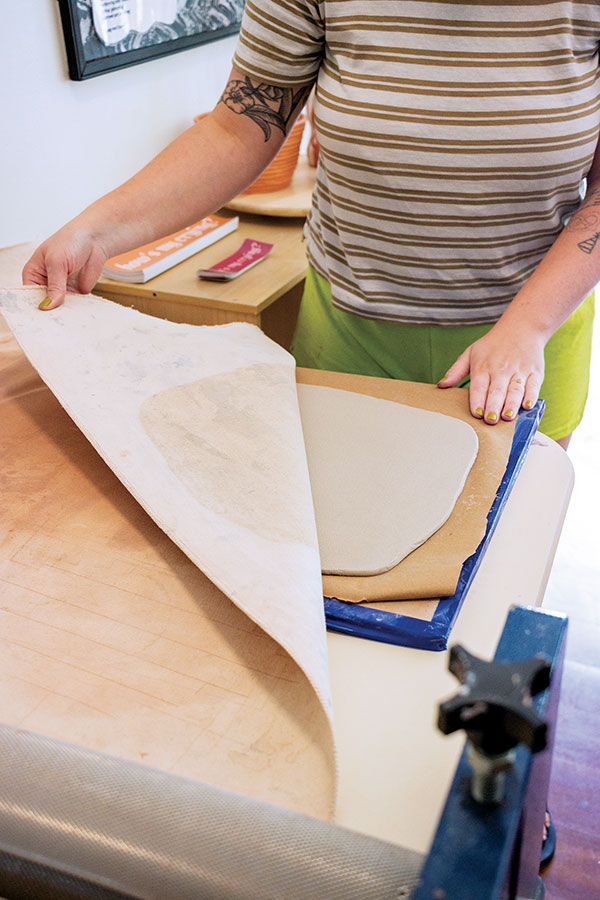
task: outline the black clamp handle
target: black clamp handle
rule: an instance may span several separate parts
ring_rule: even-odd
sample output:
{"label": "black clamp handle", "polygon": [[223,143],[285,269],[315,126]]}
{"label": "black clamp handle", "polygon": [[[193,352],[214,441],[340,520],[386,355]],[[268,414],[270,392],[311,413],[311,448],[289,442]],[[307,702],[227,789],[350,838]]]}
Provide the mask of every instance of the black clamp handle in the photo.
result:
{"label": "black clamp handle", "polygon": [[449,669],[461,683],[459,693],[439,706],[438,726],[445,735],[463,729],[468,737],[468,758],[472,768],[471,794],[476,801],[484,804],[499,803],[503,800],[506,773],[514,763],[516,745],[523,743],[534,753],[545,749],[547,741],[547,725],[533,709],[532,697],[549,686],[551,669],[549,661],[541,655],[518,662],[508,663],[482,660],[456,644],[450,651]]}
{"label": "black clamp handle", "polygon": [[547,725],[533,709],[532,697],[549,686],[551,666],[548,660],[542,655],[517,662],[509,663],[482,660],[457,644],[450,651],[449,669],[462,684],[458,694],[440,705],[438,723],[440,730],[446,735],[463,728],[472,744],[485,754],[493,756],[506,752],[521,742],[534,753],[544,749],[547,741]]}

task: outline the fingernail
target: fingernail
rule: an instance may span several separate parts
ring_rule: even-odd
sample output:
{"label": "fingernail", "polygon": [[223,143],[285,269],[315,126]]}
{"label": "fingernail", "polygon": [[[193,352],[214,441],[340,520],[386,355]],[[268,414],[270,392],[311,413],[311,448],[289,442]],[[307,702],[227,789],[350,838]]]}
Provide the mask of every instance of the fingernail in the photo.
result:
{"label": "fingernail", "polygon": [[441,383],[442,383],[448,380],[448,376],[447,375],[445,376],[439,380],[438,384]]}
{"label": "fingernail", "polygon": [[492,421],[496,421],[498,417],[496,413],[495,412],[491,412],[486,415],[487,420]]}
{"label": "fingernail", "polygon": [[528,409],[532,408],[533,404],[533,401],[529,400],[528,400],[523,403],[524,407]]}
{"label": "fingernail", "polygon": [[511,409],[509,409],[505,411],[504,415],[511,418],[514,416],[514,411]]}
{"label": "fingernail", "polygon": [[482,407],[477,407],[475,411],[475,415],[482,417],[483,417],[484,411]]}
{"label": "fingernail", "polygon": [[45,297],[39,304],[38,308],[40,309],[44,309],[48,308],[51,304],[52,303],[52,299],[48,297]]}

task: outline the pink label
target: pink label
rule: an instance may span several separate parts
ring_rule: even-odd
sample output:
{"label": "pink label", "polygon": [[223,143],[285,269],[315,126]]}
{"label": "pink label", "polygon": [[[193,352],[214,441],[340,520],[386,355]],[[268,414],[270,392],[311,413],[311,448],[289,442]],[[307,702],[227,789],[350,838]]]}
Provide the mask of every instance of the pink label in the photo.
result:
{"label": "pink label", "polygon": [[251,239],[245,239],[235,253],[219,262],[205,271],[214,272],[233,273],[238,274],[268,255],[274,245]]}

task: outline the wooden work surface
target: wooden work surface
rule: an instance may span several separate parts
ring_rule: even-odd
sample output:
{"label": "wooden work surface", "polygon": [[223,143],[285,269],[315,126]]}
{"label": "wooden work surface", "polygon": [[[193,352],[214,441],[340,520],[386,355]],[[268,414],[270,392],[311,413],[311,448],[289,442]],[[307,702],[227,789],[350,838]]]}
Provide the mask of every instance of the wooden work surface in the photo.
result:
{"label": "wooden work surface", "polygon": [[[2,720],[64,738],[76,727],[80,743],[171,770],[194,771],[207,742],[255,772],[260,787],[267,786],[278,763],[266,764],[276,736],[289,755],[312,730],[316,742],[319,726],[310,711],[306,686],[277,647],[263,638],[163,535],[111,474],[31,371],[17,387],[23,398],[18,434],[12,432],[5,417],[4,497],[17,499],[18,521],[0,534],[3,572]],[[337,822],[346,826],[426,852],[462,746],[460,735],[444,738],[435,730],[436,705],[456,688],[447,670],[447,654],[419,651],[329,633],[328,641],[339,767]],[[486,658],[492,655],[510,604],[540,605],[572,488],[573,474],[569,458],[553,441],[538,435],[531,448],[450,638]],[[193,675],[198,658],[213,656],[212,684],[200,684]],[[271,696],[286,724],[277,735],[267,727],[272,719],[265,700]],[[257,701],[246,695],[241,663],[263,693]],[[198,620],[205,624],[204,643],[195,646],[194,629]],[[18,352],[9,349],[5,364],[17,365]],[[57,524],[64,508],[73,512],[60,530]],[[72,494],[70,471],[76,471],[77,493]],[[251,753],[243,757],[239,748],[250,740]],[[60,690],[49,690],[49,680],[59,681]],[[224,711],[233,696],[237,710]],[[66,445],[59,428],[66,428],[69,438]],[[85,539],[85,553],[76,552]],[[129,727],[136,716],[137,732]]]}
{"label": "wooden work surface", "polygon": [[[201,759],[208,743],[217,746],[229,771],[252,770],[258,794],[268,792],[280,759],[290,759],[310,736],[307,747],[317,746],[320,726],[310,708],[306,686],[283,653],[256,630],[188,561],[150,521],[61,411],[48,391],[25,372],[16,432],[7,426],[5,468],[11,497],[19,499],[14,527],[2,534],[3,604],[2,680],[4,684],[2,718],[6,722],[221,784],[223,765],[207,770]],[[339,767],[337,821],[343,825],[424,851],[430,839],[463,742],[459,736],[443,738],[434,727],[436,704],[454,690],[445,655],[330,634],[328,640]],[[571,489],[572,471],[567,455],[550,440],[540,437],[535,440],[454,629],[452,640],[485,657],[492,654],[510,604],[540,604]],[[197,663],[212,658],[210,684],[196,678]],[[285,728],[273,730],[275,708],[284,713]],[[248,671],[259,693],[254,701],[242,671]],[[195,637],[199,622],[204,623],[200,644]],[[251,752],[241,750],[250,739]]]}

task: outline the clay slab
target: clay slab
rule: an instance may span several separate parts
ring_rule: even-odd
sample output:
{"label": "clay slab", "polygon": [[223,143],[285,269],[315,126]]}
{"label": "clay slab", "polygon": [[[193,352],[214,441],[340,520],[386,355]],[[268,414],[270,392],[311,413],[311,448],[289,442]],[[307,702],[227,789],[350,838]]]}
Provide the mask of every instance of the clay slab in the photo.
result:
{"label": "clay slab", "polygon": [[314,385],[297,385],[316,519],[322,570],[325,574],[372,575],[389,570],[438,530],[449,517],[477,455],[478,439],[472,427],[452,417],[360,394]]}

